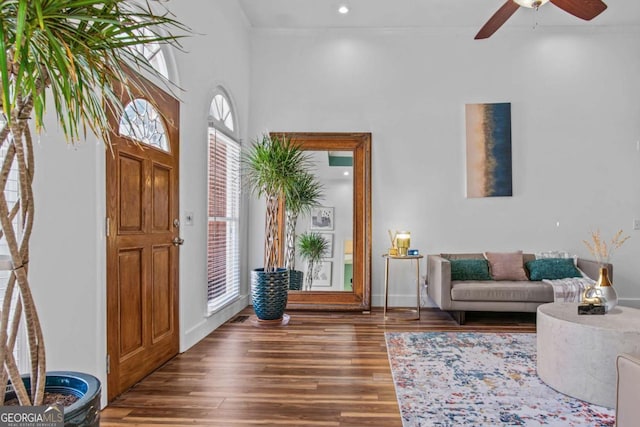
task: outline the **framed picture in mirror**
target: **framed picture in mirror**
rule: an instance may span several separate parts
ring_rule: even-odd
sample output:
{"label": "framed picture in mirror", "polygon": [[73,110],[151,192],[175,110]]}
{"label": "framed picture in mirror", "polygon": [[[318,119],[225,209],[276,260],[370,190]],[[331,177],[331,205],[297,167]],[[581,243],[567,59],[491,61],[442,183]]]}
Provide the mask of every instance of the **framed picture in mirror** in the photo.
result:
{"label": "framed picture in mirror", "polygon": [[330,230],[334,230],[334,207],[329,207],[317,206],[312,208],[311,209],[311,219],[310,230],[315,231]]}
{"label": "framed picture in mirror", "polygon": [[332,285],[332,261],[320,261],[314,270],[315,270],[312,284],[312,288],[331,287]]}

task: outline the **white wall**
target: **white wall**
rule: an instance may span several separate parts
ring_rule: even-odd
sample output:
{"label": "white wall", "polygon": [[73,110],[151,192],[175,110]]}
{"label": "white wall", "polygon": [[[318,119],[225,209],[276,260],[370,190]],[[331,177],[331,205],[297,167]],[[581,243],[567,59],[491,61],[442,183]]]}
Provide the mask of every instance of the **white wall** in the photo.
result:
{"label": "white wall", "polygon": [[[32,243],[30,278],[44,331],[49,371],[60,369],[82,371],[98,376],[106,388],[106,305],[104,221],[105,215],[105,151],[102,144],[94,137],[74,147],[65,145],[55,122],[51,121],[35,150],[37,166],[34,186],[36,213]],[[210,317],[206,317],[206,248],[207,116],[214,89],[219,85],[224,86],[235,104],[241,138],[245,138],[249,108],[249,89],[250,43],[247,20],[235,0],[216,0],[214,5],[203,0],[186,2],[173,0],[165,4],[179,20],[192,28],[194,35],[183,41],[185,52],[175,53],[179,83],[183,91],[178,94],[181,101],[180,213],[183,224],[185,211],[195,212],[195,224],[180,231],[186,242],[181,248],[180,271],[180,350],[184,351],[247,305],[246,272],[243,278],[242,298],[234,305]],[[103,405],[107,397],[103,391]]]}
{"label": "white wall", "polygon": [[[614,255],[614,283],[622,299],[640,299],[640,232],[631,230],[632,218],[640,218],[640,153],[635,142],[640,140],[640,51],[638,47],[638,28],[588,30],[573,28],[565,29],[510,30],[506,28],[488,41],[475,41],[465,32],[455,31],[347,29],[325,30],[254,30],[252,40],[251,134],[268,128],[286,131],[372,131],[373,306],[382,306],[383,270],[381,255],[388,247],[387,229],[410,229],[413,247],[424,253],[521,249],[528,251],[562,249],[584,256],[589,256],[582,242],[598,226],[607,237],[621,227],[633,237]],[[512,103],[513,197],[474,199],[465,198],[465,103],[508,102]],[[401,284],[391,290],[390,304],[412,305],[415,301],[414,272],[408,264],[393,271]],[[253,202],[250,234],[260,236],[263,219],[260,202]],[[259,239],[252,239],[248,264],[257,264],[263,254]]]}

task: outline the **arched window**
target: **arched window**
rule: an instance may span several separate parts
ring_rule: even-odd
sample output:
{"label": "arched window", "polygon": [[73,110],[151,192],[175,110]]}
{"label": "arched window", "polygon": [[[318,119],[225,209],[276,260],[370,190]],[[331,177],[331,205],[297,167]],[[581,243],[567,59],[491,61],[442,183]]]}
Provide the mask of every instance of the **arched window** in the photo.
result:
{"label": "arched window", "polygon": [[231,111],[231,107],[228,100],[221,92],[215,95],[211,104],[209,119],[210,121],[210,125],[219,129],[228,131],[226,132],[234,135],[234,124],[233,115]]}
{"label": "arched window", "polygon": [[222,88],[217,88],[210,106],[208,130],[208,240],[207,249],[208,273],[207,296],[209,313],[216,311],[236,299],[239,295],[240,275],[239,228],[240,216],[240,145],[237,139],[236,119],[228,96]]}
{"label": "arched window", "polygon": [[[147,43],[133,46],[131,49],[147,59],[154,69],[167,79],[169,79],[169,75],[166,60],[160,44],[156,42]],[[138,31],[143,36],[151,37],[153,35],[149,29],[144,28]]]}
{"label": "arched window", "polygon": [[143,144],[148,145],[166,152],[171,151],[166,136],[166,131],[159,113],[153,105],[146,100],[137,98],[126,105],[122,116],[119,123],[119,134],[133,139]]}

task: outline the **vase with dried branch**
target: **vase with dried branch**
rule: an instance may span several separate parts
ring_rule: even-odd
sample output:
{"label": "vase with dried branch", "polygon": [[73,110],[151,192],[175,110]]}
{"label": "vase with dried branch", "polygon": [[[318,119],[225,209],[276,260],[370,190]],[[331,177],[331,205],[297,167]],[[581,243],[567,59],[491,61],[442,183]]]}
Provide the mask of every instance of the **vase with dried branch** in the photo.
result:
{"label": "vase with dried branch", "polygon": [[583,242],[591,254],[600,264],[599,277],[596,283],[592,286],[587,288],[583,293],[583,301],[591,300],[595,298],[599,299],[605,306],[605,311],[608,312],[616,306],[618,301],[617,294],[612,285],[606,265],[610,263],[612,254],[628,240],[631,236],[623,236],[623,230],[618,230],[609,242],[602,238],[600,229],[591,232],[591,240],[583,240]]}
{"label": "vase with dried branch", "polygon": [[[124,110],[116,86],[129,93],[134,89],[145,92],[127,73],[137,70],[156,76],[161,76],[135,48],[148,43],[167,44],[177,47],[179,38],[188,34],[189,29],[164,13],[155,13],[148,4],[117,0],[16,0],[0,2],[0,138],[3,155],[0,173],[0,214],[1,236],[8,248],[9,257],[3,264],[9,266],[10,272],[2,302],[0,325],[0,386],[3,390],[10,381],[21,405],[43,405],[46,371],[44,340],[28,276],[29,262],[29,244],[33,228],[35,211],[32,185],[35,171],[33,147],[33,132],[39,134],[42,129],[48,100],[53,103],[60,128],[70,144],[84,139],[88,129],[109,145],[110,126],[107,117],[109,111],[120,116]],[[19,327],[24,322],[27,333],[30,360],[29,391],[24,385],[13,355]],[[12,168],[18,171],[18,200],[11,203],[5,193]],[[183,35],[172,35],[171,31],[180,31]]]}

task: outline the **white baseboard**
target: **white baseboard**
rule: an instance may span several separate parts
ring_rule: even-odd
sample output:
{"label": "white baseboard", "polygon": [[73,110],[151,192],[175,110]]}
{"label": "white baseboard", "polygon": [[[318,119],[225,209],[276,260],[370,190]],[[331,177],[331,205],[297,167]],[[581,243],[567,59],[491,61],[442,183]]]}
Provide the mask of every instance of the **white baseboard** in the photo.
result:
{"label": "white baseboard", "polygon": [[243,295],[238,300],[222,309],[211,316],[205,318],[200,322],[185,332],[181,340],[180,349],[181,354],[200,341],[220,326],[232,318],[238,313],[248,306],[249,302],[249,295]]}
{"label": "white baseboard", "polygon": [[[392,295],[390,294],[388,298],[388,307],[416,307],[417,299],[415,295]],[[384,307],[384,294],[377,295],[373,293],[372,298],[372,307]],[[433,301],[426,297],[421,295],[421,301],[420,306],[427,308],[433,308],[437,306]]]}

